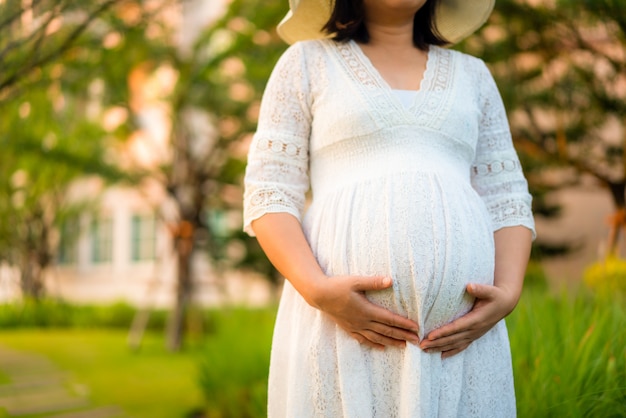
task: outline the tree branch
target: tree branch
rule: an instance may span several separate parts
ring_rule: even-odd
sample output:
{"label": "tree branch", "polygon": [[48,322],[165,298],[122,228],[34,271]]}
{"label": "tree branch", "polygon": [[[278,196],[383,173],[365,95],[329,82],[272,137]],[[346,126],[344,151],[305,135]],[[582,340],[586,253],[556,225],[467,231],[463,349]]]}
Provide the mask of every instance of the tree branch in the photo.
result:
{"label": "tree branch", "polygon": [[6,19],[4,21],[0,22],[0,31],[4,29],[6,27],[12,24],[21,17],[24,12],[30,9],[31,10],[35,8],[42,0],[32,0],[31,3],[30,7],[25,9],[25,8],[20,7],[18,11],[15,13],[11,15]]}
{"label": "tree branch", "polygon": [[25,68],[19,70],[0,82],[0,96],[2,96],[6,90],[23,78],[31,74],[37,68],[43,67],[62,55],[70,48],[79,37],[97,17],[115,4],[125,0],[108,0],[92,11],[86,20],[76,27],[56,49],[39,59],[31,61]]}
{"label": "tree branch", "polygon": [[[6,47],[0,52],[0,61],[5,61],[5,57],[8,53],[14,49],[22,47],[30,43],[36,36],[45,37],[46,30],[50,24],[58,15],[54,13],[50,13],[50,15],[48,19],[36,29],[31,31],[31,32],[26,38],[12,41],[8,43]],[[19,15],[23,14],[26,10],[22,10]]]}
{"label": "tree branch", "polygon": [[624,72],[625,64],[624,62],[620,62],[614,59],[599,49],[592,43],[586,40],[581,33],[579,28],[579,24],[574,22],[569,19],[564,19],[567,27],[572,33],[580,49],[589,51],[596,55],[605,59],[613,68],[617,72]]}

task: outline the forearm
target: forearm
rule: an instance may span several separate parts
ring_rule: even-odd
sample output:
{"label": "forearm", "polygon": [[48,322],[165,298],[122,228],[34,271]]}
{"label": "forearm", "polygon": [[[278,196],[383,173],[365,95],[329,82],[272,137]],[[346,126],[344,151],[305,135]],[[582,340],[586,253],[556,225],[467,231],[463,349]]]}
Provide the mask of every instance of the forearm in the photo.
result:
{"label": "forearm", "polygon": [[494,236],[495,242],[495,264],[494,285],[499,288],[504,290],[510,299],[507,302],[510,309],[509,313],[514,309],[521,295],[525,273],[530,254],[532,238],[532,234],[530,230],[522,226],[516,226],[503,228],[495,232]]}
{"label": "forearm", "polygon": [[294,216],[286,213],[269,213],[252,222],[252,227],[262,248],[271,262],[277,269],[294,287],[310,305],[317,307],[316,297],[317,285],[325,276],[316,259],[306,239],[299,222]]}

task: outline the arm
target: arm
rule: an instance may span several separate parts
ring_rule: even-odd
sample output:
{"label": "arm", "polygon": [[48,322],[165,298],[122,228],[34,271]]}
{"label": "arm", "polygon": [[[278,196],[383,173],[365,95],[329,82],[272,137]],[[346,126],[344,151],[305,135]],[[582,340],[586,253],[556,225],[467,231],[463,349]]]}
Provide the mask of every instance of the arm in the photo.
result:
{"label": "arm", "polygon": [[391,286],[391,280],[383,277],[327,277],[319,265],[303,233],[300,222],[305,203],[305,194],[309,186],[308,169],[310,127],[312,122],[310,85],[307,75],[306,57],[300,45],[295,44],[281,57],[267,85],[262,102],[257,131],[250,147],[245,179],[244,208],[244,230],[252,235],[256,235],[260,244],[270,260],[300,294],[308,304],[326,313],[342,328],[358,341],[373,347],[381,348],[387,345],[404,346],[408,340],[418,344],[416,323],[373,304],[366,299],[363,292],[373,290],[380,290]]}
{"label": "arm", "polygon": [[419,344],[417,323],[369,302],[364,295],[363,291],[380,290],[391,286],[391,279],[386,277],[338,276],[329,277],[324,274],[316,260],[305,238],[298,220],[287,213],[270,213],[252,222],[252,227],[260,244],[270,260],[302,296],[308,304],[326,313],[343,329],[359,342],[375,348],[383,348],[388,345],[403,347],[407,341]]}
{"label": "arm", "polygon": [[519,226],[500,229],[494,233],[496,251],[495,258],[494,286],[474,284],[467,285],[467,292],[476,298],[473,309],[466,315],[430,333],[419,346],[428,351],[441,351],[443,358],[451,356],[460,352],[491,329],[494,325],[509,314],[516,306],[521,294],[526,266],[529,258],[532,238],[532,233],[528,228]]}
{"label": "arm", "polygon": [[449,357],[467,348],[471,342],[482,336],[514,309],[520,297],[524,275],[530,252],[531,242],[534,236],[534,224],[531,211],[531,197],[512,141],[505,110],[495,82],[485,65],[481,62],[475,68],[477,78],[478,104],[481,110],[475,160],[471,168],[472,186],[482,198],[491,216],[494,228],[495,254],[494,286],[469,284],[466,291],[476,299],[472,310],[464,316],[430,333],[420,345],[423,349],[442,352],[442,357]]}

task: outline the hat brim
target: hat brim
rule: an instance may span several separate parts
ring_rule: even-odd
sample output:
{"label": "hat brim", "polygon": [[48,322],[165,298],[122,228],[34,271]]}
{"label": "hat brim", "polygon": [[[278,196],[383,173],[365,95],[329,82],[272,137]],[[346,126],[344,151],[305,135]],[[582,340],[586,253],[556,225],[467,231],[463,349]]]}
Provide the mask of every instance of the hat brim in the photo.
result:
{"label": "hat brim", "polygon": [[322,29],[330,18],[331,12],[331,5],[329,0],[302,0],[297,5],[296,10],[290,10],[285,17],[279,24],[277,28],[277,32],[282,39],[289,44],[302,40],[320,39],[329,37]]}
{"label": "hat brim", "polygon": [[[443,38],[452,44],[456,44],[474,32],[486,22],[494,7],[496,0],[440,0],[436,14],[436,28]],[[301,0],[294,9],[290,10],[277,27],[278,34],[284,41],[290,44],[303,40],[319,39],[331,37],[321,30],[331,16],[331,4],[329,0]]]}
{"label": "hat brim", "polygon": [[455,44],[466,38],[480,28],[487,20],[491,14],[495,4],[495,0],[482,0],[478,1],[458,0],[441,0],[436,13],[436,27],[438,32],[450,43]]}

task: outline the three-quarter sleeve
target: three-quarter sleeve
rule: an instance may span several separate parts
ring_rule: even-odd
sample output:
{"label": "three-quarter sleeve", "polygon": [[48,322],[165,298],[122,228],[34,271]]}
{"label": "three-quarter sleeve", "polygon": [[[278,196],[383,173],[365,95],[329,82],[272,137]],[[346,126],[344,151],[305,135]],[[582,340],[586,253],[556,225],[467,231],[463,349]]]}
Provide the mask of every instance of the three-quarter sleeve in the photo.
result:
{"label": "three-quarter sleeve", "polygon": [[251,143],[244,182],[244,230],[252,236],[256,235],[250,226],[253,221],[268,213],[288,213],[301,220],[305,204],[305,195],[309,187],[308,168],[308,154],[311,119],[310,87],[307,75],[304,51],[300,44],[296,43],[281,56],[270,77],[262,99],[257,130]]}
{"label": "three-quarter sleeve", "polygon": [[495,231],[504,227],[515,226],[524,226],[530,229],[535,237],[534,221],[531,209],[532,198],[528,191],[528,185],[523,173],[521,165],[513,144],[504,106],[495,82],[487,67],[480,60],[479,83],[479,100],[481,107],[482,115],[479,127],[479,133],[475,159],[471,167],[471,177],[472,185],[483,199],[491,216],[493,225]]}

